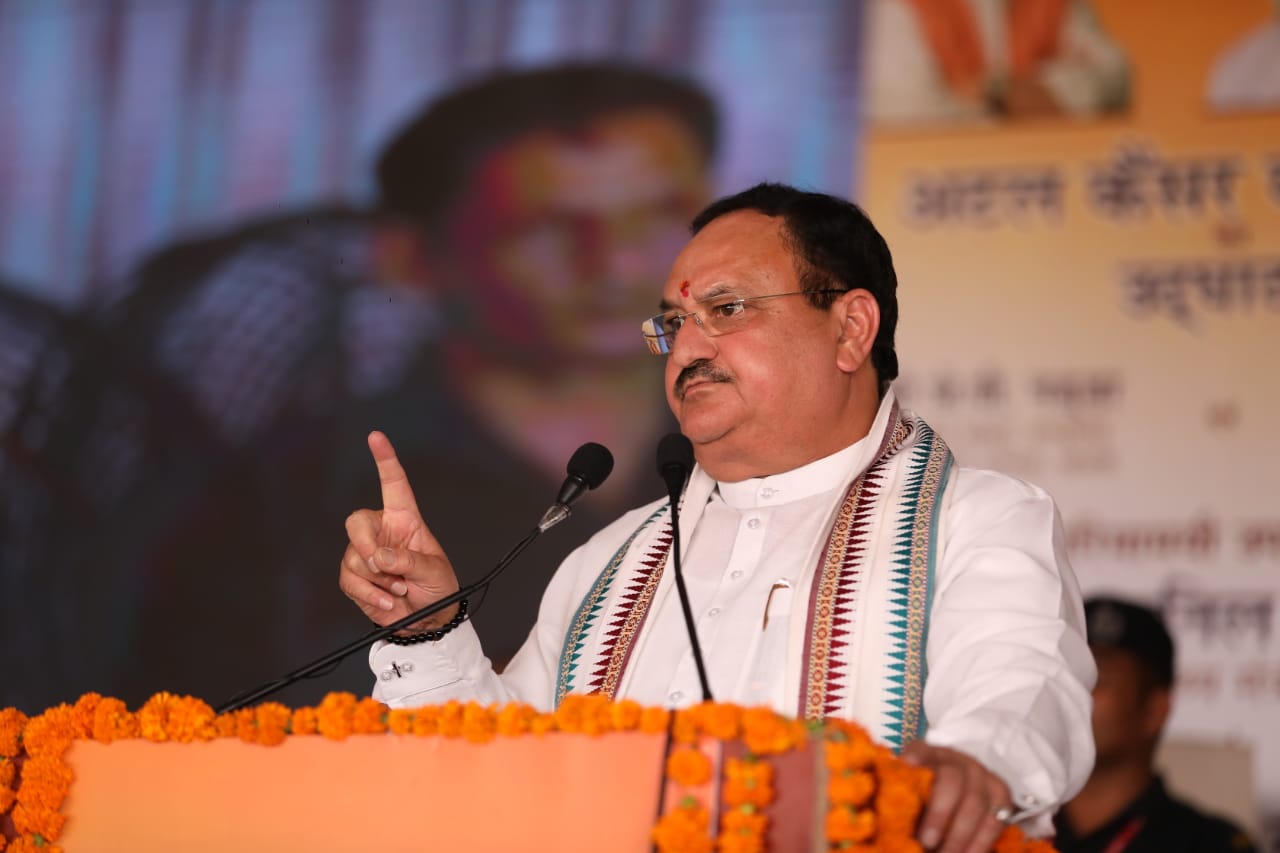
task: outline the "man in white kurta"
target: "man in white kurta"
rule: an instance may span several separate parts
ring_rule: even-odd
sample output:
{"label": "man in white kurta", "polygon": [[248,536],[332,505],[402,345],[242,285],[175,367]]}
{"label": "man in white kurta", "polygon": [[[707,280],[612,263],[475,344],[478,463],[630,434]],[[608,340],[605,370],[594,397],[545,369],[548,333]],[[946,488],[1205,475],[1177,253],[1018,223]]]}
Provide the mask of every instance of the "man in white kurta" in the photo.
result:
{"label": "man in white kurta", "polygon": [[[1047,830],[1051,811],[1079,788],[1091,770],[1090,697],[1094,669],[1084,637],[1081,599],[1066,559],[1061,522],[1048,494],[1008,476],[958,467],[928,425],[901,409],[890,387],[897,357],[886,357],[881,312],[896,314],[891,264],[880,240],[890,288],[823,290],[838,295],[826,310],[803,303],[797,285],[796,243],[772,208],[800,203],[877,233],[849,203],[767,185],[712,207],[666,284],[656,350],[667,354],[668,398],[699,460],[680,500],[681,561],[715,699],[771,707],[789,716],[846,716],[940,775],[920,840],[947,850],[982,850],[1000,831],[992,810],[1015,808],[1029,828]],[[397,707],[453,700],[518,701],[549,710],[566,692],[597,692],[673,708],[700,702],[701,692],[671,572],[663,571],[671,546],[669,506],[663,500],[624,515],[569,556],[544,594],[537,626],[504,673],[495,674],[468,622],[435,641],[374,646],[375,697]],[[361,510],[347,521],[352,543],[344,556],[341,586],[374,620],[384,625],[458,588],[446,558],[423,521],[389,443],[378,433],[369,440],[384,484],[384,510]],[[421,629],[438,629],[449,612]]]}

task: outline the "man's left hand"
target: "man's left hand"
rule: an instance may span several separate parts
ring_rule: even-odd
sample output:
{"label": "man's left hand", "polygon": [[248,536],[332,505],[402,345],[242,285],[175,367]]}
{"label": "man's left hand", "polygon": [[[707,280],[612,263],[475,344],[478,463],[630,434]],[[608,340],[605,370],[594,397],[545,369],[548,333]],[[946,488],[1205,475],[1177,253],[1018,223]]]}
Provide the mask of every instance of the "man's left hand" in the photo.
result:
{"label": "man's left hand", "polygon": [[1005,827],[994,815],[997,810],[1010,805],[1011,796],[1007,785],[975,759],[961,752],[944,747],[930,745],[922,741],[913,741],[902,751],[901,757],[909,763],[934,771],[933,788],[918,830],[918,840],[928,850],[938,849],[940,853],[988,853]]}

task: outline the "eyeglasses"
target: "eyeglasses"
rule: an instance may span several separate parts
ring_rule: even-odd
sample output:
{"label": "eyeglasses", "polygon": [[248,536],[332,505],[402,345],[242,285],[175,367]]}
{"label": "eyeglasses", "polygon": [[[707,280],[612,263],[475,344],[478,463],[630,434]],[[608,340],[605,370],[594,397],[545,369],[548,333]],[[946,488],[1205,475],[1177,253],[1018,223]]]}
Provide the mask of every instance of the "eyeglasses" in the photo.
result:
{"label": "eyeglasses", "polygon": [[802,290],[757,296],[715,299],[711,300],[700,310],[688,312],[668,311],[651,317],[642,324],[642,333],[653,355],[667,355],[674,345],[676,335],[690,317],[709,336],[725,335],[743,329],[749,321],[749,304],[759,301],[795,295],[831,294],[845,292],[838,289]]}

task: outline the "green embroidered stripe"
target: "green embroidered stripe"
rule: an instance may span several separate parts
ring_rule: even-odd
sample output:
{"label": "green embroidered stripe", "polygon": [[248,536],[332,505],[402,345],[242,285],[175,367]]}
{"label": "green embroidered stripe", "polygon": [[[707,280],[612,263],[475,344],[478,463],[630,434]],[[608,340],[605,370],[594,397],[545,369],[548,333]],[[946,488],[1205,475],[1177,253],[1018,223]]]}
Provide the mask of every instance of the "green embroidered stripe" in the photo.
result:
{"label": "green embroidered stripe", "polygon": [[572,691],[581,656],[586,640],[600,613],[621,565],[634,540],[670,506],[664,504],[649,515],[617,550],[581,602],[567,631],[560,659],[555,703],[557,707],[565,696]]}

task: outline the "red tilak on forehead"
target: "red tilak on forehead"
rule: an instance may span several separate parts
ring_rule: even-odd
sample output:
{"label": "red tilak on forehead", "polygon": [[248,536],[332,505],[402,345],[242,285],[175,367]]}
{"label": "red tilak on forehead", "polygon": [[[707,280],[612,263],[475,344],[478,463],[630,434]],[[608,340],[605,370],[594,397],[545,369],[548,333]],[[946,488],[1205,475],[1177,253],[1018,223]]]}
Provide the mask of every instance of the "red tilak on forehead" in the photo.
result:
{"label": "red tilak on forehead", "polygon": [[682,296],[687,298],[689,295],[690,289],[689,282],[685,281],[680,284],[680,292]]}

